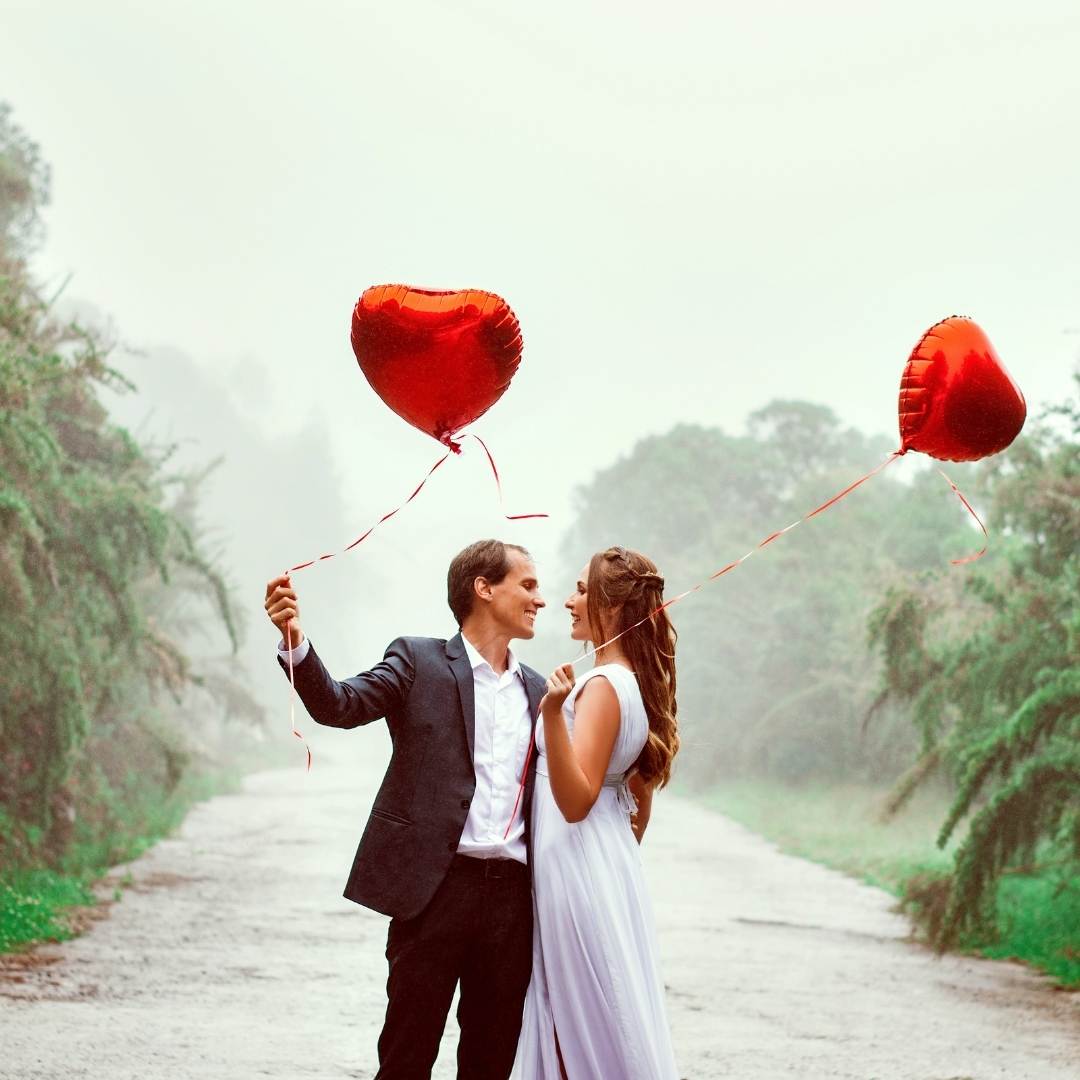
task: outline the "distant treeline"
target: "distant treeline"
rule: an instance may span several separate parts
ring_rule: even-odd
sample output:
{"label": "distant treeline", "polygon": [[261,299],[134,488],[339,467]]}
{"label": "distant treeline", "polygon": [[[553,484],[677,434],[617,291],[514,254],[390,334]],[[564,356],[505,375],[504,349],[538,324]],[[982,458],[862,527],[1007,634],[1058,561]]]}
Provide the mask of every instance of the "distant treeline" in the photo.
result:
{"label": "distant treeline", "polygon": [[[763,775],[790,781],[830,778],[891,779],[903,770],[917,744],[907,717],[887,708],[869,730],[863,722],[880,689],[879,666],[867,649],[867,621],[888,587],[950,570],[948,559],[978,549],[981,537],[942,479],[933,473],[912,474],[903,460],[670,611],[678,630],[679,713],[686,749],[677,766],[684,781],[707,784],[725,776]],[[630,453],[578,492],[576,524],[564,543],[566,557],[613,541],[640,548],[657,561],[665,575],[670,596],[753,549],[764,537],[793,522],[881,462],[897,443],[843,427],[827,407],[799,401],[776,401],[750,417],[745,435],[730,435],[716,428],[680,425],[667,434],[642,439]]]}
{"label": "distant treeline", "polygon": [[[985,510],[992,538],[986,558],[964,567],[949,562],[980,549],[983,537],[935,468],[913,474],[905,459],[670,611],[678,629],[679,715],[684,744],[675,768],[683,783],[704,788],[726,778],[756,776],[788,783],[866,782],[893,789],[888,808],[894,812],[918,785],[932,778],[949,786],[954,802],[940,833],[942,844],[963,820],[967,828],[950,874],[910,881],[907,896],[940,946],[993,933],[995,887],[1002,874],[1021,870],[1052,875],[1055,889],[1080,889],[1080,615],[1080,397],[1034,422],[1011,449],[976,466],[947,466],[973,503]],[[799,401],[777,401],[751,416],[744,436],[692,425],[642,440],[623,458],[577,492],[576,521],[563,546],[567,562],[613,542],[638,547],[659,562],[670,594],[698,582],[813,508],[882,461],[897,441],[845,428],[827,407]]]}

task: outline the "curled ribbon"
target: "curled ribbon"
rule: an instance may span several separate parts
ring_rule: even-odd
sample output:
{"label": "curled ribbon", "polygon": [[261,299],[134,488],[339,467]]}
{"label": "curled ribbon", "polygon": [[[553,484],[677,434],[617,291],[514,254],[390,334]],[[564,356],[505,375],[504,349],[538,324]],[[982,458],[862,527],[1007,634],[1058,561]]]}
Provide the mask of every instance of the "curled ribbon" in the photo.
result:
{"label": "curled ribbon", "polygon": [[939,469],[940,475],[944,478],[960,501],[978,525],[987,541],[979,552],[962,558],[949,560],[954,565],[962,565],[976,561],[986,554],[989,536],[985,525],[973,508],[954,482],[945,474],[943,470]]}
{"label": "curled ribbon", "polygon": [[303,736],[296,727],[295,714],[295,700],[296,696],[294,670],[292,651],[291,622],[286,625],[286,637],[288,652],[288,670],[290,682],[290,724],[292,734],[303,743],[306,753],[306,771],[310,771],[312,762],[311,750]]}
{"label": "curled ribbon", "polygon": [[[340,551],[324,554],[291,567],[284,572],[287,576],[350,551],[367,539],[376,529],[413,501],[436,471],[452,454],[462,454],[460,443],[450,443],[450,448],[431,468],[409,496],[398,506],[386,513],[357,538]],[[500,476],[494,459],[487,445],[478,435],[469,432],[462,438],[472,438],[480,445],[489,463],[495,481],[500,507],[506,520],[514,521],[549,517],[547,513],[535,513],[511,515],[505,513],[505,505]],[[290,682],[290,723],[292,734],[304,743],[307,756],[307,770],[311,768],[312,757],[310,749],[295,724],[295,682],[291,638],[291,623],[286,628],[286,642],[288,650],[288,667]]]}

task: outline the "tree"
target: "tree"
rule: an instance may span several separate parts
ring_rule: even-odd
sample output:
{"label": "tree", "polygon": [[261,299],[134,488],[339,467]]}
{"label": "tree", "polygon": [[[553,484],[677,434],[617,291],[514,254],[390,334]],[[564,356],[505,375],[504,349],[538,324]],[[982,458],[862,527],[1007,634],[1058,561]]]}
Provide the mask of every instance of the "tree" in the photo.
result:
{"label": "tree", "polygon": [[[937,841],[943,847],[967,816],[971,815],[951,873],[942,879],[912,883],[911,900],[925,911],[935,941],[945,949],[966,933],[992,930],[994,896],[1002,875],[1045,850],[1045,861],[1058,867],[1063,881],[1080,874],[1080,506],[1080,392],[1073,401],[1053,410],[1006,454],[987,460],[979,474],[979,487],[991,507],[990,522],[1004,554],[973,571],[963,591],[943,587],[939,576],[889,591],[870,619],[870,641],[885,657],[881,700],[892,699],[908,705],[922,742],[920,760],[900,786],[892,803],[897,808],[924,777],[943,768],[956,784],[956,794]],[[1065,422],[1063,432],[1047,422],[1054,415]]]}
{"label": "tree", "polygon": [[38,147],[12,121],[10,105],[0,101],[0,257],[7,258],[26,254],[40,237],[40,209],[48,204],[50,176],[48,167],[41,158]]}
{"label": "tree", "polygon": [[123,429],[111,424],[98,396],[99,387],[128,385],[108,363],[108,347],[96,333],[55,318],[30,279],[26,259],[38,228],[38,210],[47,196],[48,174],[36,147],[11,122],[8,106],[0,106],[0,443],[0,593],[6,600],[0,631],[0,797],[0,845],[6,858],[63,856],[73,805],[69,783],[92,734],[121,762],[138,761],[141,741],[165,749],[162,770],[176,772],[170,743],[161,738],[151,698],[156,687],[179,693],[192,677],[183,647],[168,622],[154,617],[166,597],[185,590],[210,599],[235,648],[238,632],[227,585],[205,554],[191,525],[192,478],[169,477],[162,458],[149,454]]}
{"label": "tree", "polygon": [[[678,773],[701,783],[748,772],[788,780],[894,776],[912,751],[911,732],[900,715],[860,738],[859,722],[873,698],[877,674],[865,646],[865,622],[881,583],[911,572],[923,562],[944,563],[972,542],[971,531],[946,487],[921,474],[908,486],[886,473],[670,612],[679,627],[679,714],[685,740]],[[591,552],[614,542],[639,548],[658,561],[672,595],[753,548],[764,536],[794,520],[882,461],[894,443],[844,428],[829,408],[807,402],[775,401],[750,417],[747,436],[731,436],[715,428],[679,425],[666,434],[645,439],[576,494],[576,520],[562,544],[566,564],[575,572]]]}

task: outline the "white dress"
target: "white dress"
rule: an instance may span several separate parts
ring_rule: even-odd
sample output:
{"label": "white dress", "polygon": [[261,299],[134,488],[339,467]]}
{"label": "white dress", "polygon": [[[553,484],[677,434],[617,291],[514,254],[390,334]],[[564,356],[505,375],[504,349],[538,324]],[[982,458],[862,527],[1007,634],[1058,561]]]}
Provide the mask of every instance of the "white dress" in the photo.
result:
{"label": "white dress", "polygon": [[579,680],[564,704],[563,714],[573,739],[574,702],[589,678],[605,676],[616,692],[620,708],[620,726],[602,790],[588,816],[579,823],[568,823],[555,803],[548,778],[542,717],[537,730],[537,775],[533,800],[531,857],[534,898],[533,966],[512,1080],[560,1080],[555,1038],[556,1031],[568,1080],[674,1080],[678,1079],[666,1013],[651,904],[644,885],[640,852],[628,819],[634,803],[624,780],[645,743],[649,725],[634,673],[618,664],[596,666]]}

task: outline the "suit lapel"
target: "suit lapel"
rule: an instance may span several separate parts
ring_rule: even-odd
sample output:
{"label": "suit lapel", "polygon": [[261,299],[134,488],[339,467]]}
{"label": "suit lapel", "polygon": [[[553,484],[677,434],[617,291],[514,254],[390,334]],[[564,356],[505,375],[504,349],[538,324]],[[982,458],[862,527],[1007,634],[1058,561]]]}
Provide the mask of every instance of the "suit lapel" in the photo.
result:
{"label": "suit lapel", "polygon": [[532,858],[531,854],[532,846],[532,806],[535,783],[538,750],[535,744],[537,723],[539,719],[540,704],[546,689],[546,682],[533,672],[524,678],[529,706],[530,732],[530,742],[528,754],[528,763],[522,792],[525,829],[525,840],[527,859],[531,873]]}
{"label": "suit lapel", "polygon": [[474,758],[475,728],[475,708],[474,685],[472,669],[460,633],[448,641],[446,648],[449,664],[456,681],[461,704],[464,725],[470,760]]}
{"label": "suit lapel", "polygon": [[545,693],[546,683],[535,677],[528,677],[526,681],[526,688],[529,705],[530,719],[530,730],[535,734],[536,723],[539,718],[540,703]]}
{"label": "suit lapel", "polygon": [[536,769],[537,750],[535,746],[536,728],[539,718],[541,701],[546,691],[546,682],[537,676],[526,678],[526,688],[529,705],[530,719],[530,733],[533,744],[530,752],[528,772],[526,779],[526,813],[531,805],[531,791]]}

